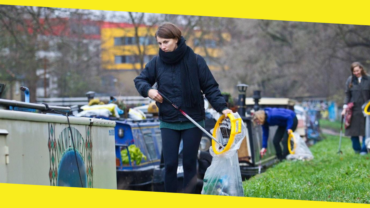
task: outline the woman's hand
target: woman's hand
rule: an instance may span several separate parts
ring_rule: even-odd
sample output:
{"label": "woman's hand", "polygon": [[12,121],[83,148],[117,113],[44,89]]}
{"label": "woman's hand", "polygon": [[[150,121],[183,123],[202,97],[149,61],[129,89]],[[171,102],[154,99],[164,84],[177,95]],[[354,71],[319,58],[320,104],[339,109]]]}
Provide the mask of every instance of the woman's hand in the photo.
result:
{"label": "woman's hand", "polygon": [[287,130],[288,135],[292,134],[294,132],[290,129]]}
{"label": "woman's hand", "polygon": [[222,112],[225,116],[226,118],[227,116],[227,114],[232,114],[233,113],[232,110],[228,109],[223,110]]}
{"label": "woman's hand", "polygon": [[346,109],[343,109],[341,113],[341,116],[344,116],[346,112]]}
{"label": "woman's hand", "polygon": [[267,149],[266,148],[262,148],[260,151],[261,158],[262,157],[263,157],[267,151]]}
{"label": "woman's hand", "polygon": [[158,93],[158,90],[152,89],[151,88],[148,92],[148,97],[154,100],[155,101],[159,102],[160,103],[164,102],[163,101],[163,97]]}

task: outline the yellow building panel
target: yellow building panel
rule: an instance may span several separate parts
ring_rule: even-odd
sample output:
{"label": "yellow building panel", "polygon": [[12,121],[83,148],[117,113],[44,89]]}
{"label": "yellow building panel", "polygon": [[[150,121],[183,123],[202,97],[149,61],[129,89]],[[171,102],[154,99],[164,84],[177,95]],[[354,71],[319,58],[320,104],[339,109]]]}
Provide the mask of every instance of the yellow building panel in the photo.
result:
{"label": "yellow building panel", "polygon": [[135,64],[129,63],[125,63],[121,64],[108,64],[104,65],[105,67],[105,69],[110,70],[134,70],[134,69],[138,70],[140,69],[140,65],[139,63]]}
{"label": "yellow building panel", "polygon": [[[112,55],[138,55],[139,53],[139,49],[137,46],[118,46],[107,49],[103,49],[103,51],[102,52],[111,54]],[[142,53],[145,49],[145,54],[148,55],[156,55],[158,52],[158,47],[154,45],[150,45],[145,47],[141,46],[143,47],[140,47],[140,50]]]}
{"label": "yellow building panel", "polygon": [[[101,33],[101,47],[102,51],[101,55],[102,65],[103,68],[109,70],[127,70],[140,69],[140,64],[124,63],[119,64],[115,64],[115,56],[130,56],[139,54],[139,48],[135,45],[130,45],[114,46],[114,37],[135,37],[135,27],[120,28],[110,27],[108,28],[102,28]],[[202,36],[202,39],[218,40],[218,37],[213,33],[202,34],[202,31],[195,31],[195,37],[191,37],[187,40],[187,44],[194,49],[195,53],[197,53],[204,57],[205,57],[207,53],[210,57],[218,57],[222,56],[222,50],[219,48],[210,48],[205,49],[204,47],[193,47],[194,42],[194,38],[198,38]],[[138,35],[142,37],[144,36],[153,37],[157,28],[140,27],[138,30]],[[158,45],[156,44],[145,46],[145,54],[152,56],[158,54]],[[221,70],[221,67],[209,65],[210,70]],[[230,40],[230,35],[227,33],[221,34],[226,40]],[[144,46],[141,46],[140,50],[143,51],[144,50]]]}
{"label": "yellow building panel", "polygon": [[204,47],[195,47],[194,50],[194,52],[202,56],[206,56],[206,54],[207,54],[211,57],[218,57],[222,56],[222,51],[221,49],[213,48],[207,48],[207,53],[206,52]]}
{"label": "yellow building panel", "polygon": [[[135,37],[135,28],[102,28],[101,32],[102,46],[105,47],[114,47],[114,38],[117,37]],[[138,28],[138,36],[143,37],[145,36],[152,37],[154,36],[156,30],[153,28],[150,29],[142,27],[143,28]]]}
{"label": "yellow building panel", "polygon": [[[126,63],[124,64],[108,64],[104,65],[105,69],[110,70],[139,70],[140,68],[140,64],[132,64]],[[219,66],[213,65],[208,65],[209,69],[213,71],[219,71],[223,69]],[[229,66],[228,68],[226,65],[225,70],[229,70]],[[145,63],[144,66],[145,68]]]}

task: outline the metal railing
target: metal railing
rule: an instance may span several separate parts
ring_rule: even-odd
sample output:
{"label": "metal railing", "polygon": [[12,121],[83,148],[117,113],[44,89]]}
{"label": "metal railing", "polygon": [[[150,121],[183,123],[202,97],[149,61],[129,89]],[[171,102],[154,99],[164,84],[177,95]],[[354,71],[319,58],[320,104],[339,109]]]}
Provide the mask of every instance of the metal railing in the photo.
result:
{"label": "metal railing", "polygon": [[8,106],[24,108],[34,109],[44,111],[49,110],[47,109],[59,110],[68,112],[71,111],[71,108],[51,105],[47,107],[46,105],[42,104],[29,103],[17,101],[12,100],[0,99],[0,105],[4,105]]}
{"label": "metal railing", "polygon": [[[70,98],[67,97],[63,98],[38,98],[36,99],[36,103],[46,103],[50,105],[61,106],[68,106],[83,105],[87,105],[88,101],[87,97],[72,97]],[[124,104],[131,105],[147,104],[151,103],[149,98],[144,98],[140,96],[118,96],[120,97],[115,97],[118,101],[122,101]],[[95,97],[102,101],[105,100],[110,100],[110,97],[106,96],[108,97]]]}

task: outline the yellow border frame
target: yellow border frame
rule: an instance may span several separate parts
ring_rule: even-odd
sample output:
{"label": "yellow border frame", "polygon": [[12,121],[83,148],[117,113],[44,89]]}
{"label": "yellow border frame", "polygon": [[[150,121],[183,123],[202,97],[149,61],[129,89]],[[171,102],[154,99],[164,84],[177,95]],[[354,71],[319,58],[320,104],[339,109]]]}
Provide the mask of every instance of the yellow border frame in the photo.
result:
{"label": "yellow border frame", "polygon": [[[342,24],[370,25],[367,12],[358,12],[354,15],[343,15],[351,13],[350,9],[361,4],[361,8],[369,8],[370,1],[345,2],[331,1],[314,1],[308,2],[286,1],[236,1],[232,2],[190,1],[186,3],[166,2],[146,1],[110,1],[106,2],[82,1],[68,1],[24,0],[3,0],[0,4],[74,8],[108,10],[176,14],[180,14],[257,19],[299,21]],[[242,204],[259,207],[284,207],[288,206],[295,207],[323,207],[327,208],[368,207],[368,204],[316,201],[309,201],[245,197],[228,197],[203,195],[199,196],[188,194],[162,193],[155,192],[90,189],[84,189],[68,187],[55,187],[35,185],[0,183],[3,207],[23,206],[32,207],[65,207],[67,202],[55,203],[59,196],[67,196],[69,207],[111,207],[122,206],[123,202],[127,206],[137,205],[155,207],[171,207],[175,204],[180,207],[187,207],[186,203],[177,203],[181,201],[192,201],[195,207],[220,206],[238,206]],[[129,200],[121,201],[122,197]],[[82,197],[89,200],[81,200]]]}

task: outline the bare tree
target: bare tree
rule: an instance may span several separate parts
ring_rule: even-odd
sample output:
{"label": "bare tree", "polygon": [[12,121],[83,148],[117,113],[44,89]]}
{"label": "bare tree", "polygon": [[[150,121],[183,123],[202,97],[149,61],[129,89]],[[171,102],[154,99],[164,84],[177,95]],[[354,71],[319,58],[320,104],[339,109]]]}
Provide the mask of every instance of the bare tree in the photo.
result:
{"label": "bare tree", "polygon": [[102,73],[100,57],[101,49],[100,51],[101,43],[100,35],[101,21],[92,21],[90,13],[81,13],[78,11],[72,11],[69,15],[65,34],[54,38],[54,43],[53,48],[59,55],[53,59],[53,63],[51,67],[51,72],[57,79],[57,95],[65,97],[78,96],[84,95],[88,91],[92,90],[97,91],[102,91],[102,87],[100,75]]}
{"label": "bare tree", "polygon": [[[55,83],[55,86],[49,86],[49,92],[45,91],[44,96],[80,96],[88,90],[98,89],[101,85],[99,75],[100,71],[100,28],[99,21],[91,21],[88,19],[92,17],[92,12],[66,9],[62,9],[35,7],[7,6],[0,6],[0,26],[2,45],[0,46],[8,51],[7,55],[2,57],[1,75],[8,71],[15,75],[15,79],[20,79],[30,89],[31,95],[30,102],[35,102],[36,98],[36,90],[38,85],[44,85],[44,90],[46,90],[46,84]],[[50,81],[46,80],[47,75],[54,80]]]}
{"label": "bare tree", "polygon": [[[370,31],[368,27],[361,27],[361,36],[352,30],[357,27],[346,25],[341,25],[295,22],[238,19],[234,19],[236,26],[232,32],[232,42],[224,48],[226,61],[232,69],[227,75],[232,81],[229,83],[243,82],[250,85],[250,97],[253,89],[258,89],[262,90],[264,96],[281,97],[299,97],[310,96],[325,97],[339,101],[343,97],[344,81],[349,75],[348,71],[345,71],[343,65],[349,66],[348,61],[349,59],[365,60],[365,56],[361,59],[360,54],[366,54],[366,31]],[[365,41],[361,45],[359,40]],[[357,50],[351,50],[354,46]]]}

